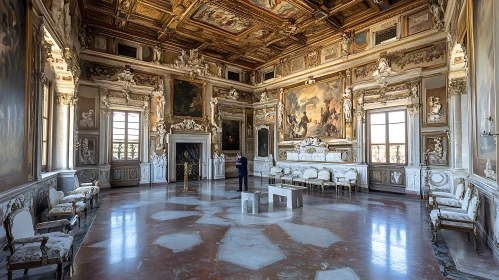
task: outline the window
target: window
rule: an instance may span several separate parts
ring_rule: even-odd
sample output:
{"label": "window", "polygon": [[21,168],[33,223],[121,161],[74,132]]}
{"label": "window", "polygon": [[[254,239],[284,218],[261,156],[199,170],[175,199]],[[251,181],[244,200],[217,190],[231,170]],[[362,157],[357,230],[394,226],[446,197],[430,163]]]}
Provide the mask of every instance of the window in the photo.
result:
{"label": "window", "polygon": [[397,33],[397,25],[395,25],[386,29],[375,32],[375,45],[378,45],[384,43],[382,42],[387,42],[393,40],[391,39],[396,39]]}
{"label": "window", "polygon": [[139,161],[140,128],[140,113],[136,112],[113,111],[112,118],[112,157],[113,161]]}
{"label": "window", "polygon": [[228,78],[229,80],[238,81],[239,83],[240,79],[240,73],[231,71],[226,72],[228,73],[227,79]]}
{"label": "window", "polygon": [[137,58],[137,48],[130,46],[122,44],[118,44],[118,48],[117,51],[118,55],[119,55],[125,56],[133,58]]}
{"label": "window", "polygon": [[378,113],[370,113],[370,153],[371,163],[388,164],[406,164],[406,156],[407,152],[406,143],[406,111],[403,110],[399,111]]}
{"label": "window", "polygon": [[264,80],[266,80],[273,79],[274,77],[274,71],[270,71],[272,72],[268,72],[264,74]]}
{"label": "window", "polygon": [[50,101],[49,103],[50,97],[50,89],[48,85],[44,85],[43,87],[42,122],[42,152],[41,156],[42,166],[42,171],[47,171],[48,157],[48,148],[49,124],[50,124],[49,119]]}

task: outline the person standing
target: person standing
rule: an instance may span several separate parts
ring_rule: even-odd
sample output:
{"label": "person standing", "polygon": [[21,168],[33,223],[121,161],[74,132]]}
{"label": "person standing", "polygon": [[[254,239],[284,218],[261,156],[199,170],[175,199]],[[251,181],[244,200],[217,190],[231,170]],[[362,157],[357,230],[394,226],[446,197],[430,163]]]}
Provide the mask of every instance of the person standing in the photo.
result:
{"label": "person standing", "polygon": [[238,170],[239,183],[239,187],[238,192],[242,191],[242,182],[244,179],[244,191],[248,191],[248,181],[247,162],[247,158],[246,158],[240,154],[242,153],[237,153],[238,158],[236,162],[236,167]]}

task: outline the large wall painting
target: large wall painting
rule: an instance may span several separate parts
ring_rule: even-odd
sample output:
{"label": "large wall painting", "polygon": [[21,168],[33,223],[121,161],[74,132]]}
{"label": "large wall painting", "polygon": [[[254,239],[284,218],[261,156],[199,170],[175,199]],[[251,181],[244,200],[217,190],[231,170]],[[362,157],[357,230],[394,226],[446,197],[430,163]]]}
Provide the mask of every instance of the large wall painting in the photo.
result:
{"label": "large wall painting", "polygon": [[222,150],[225,151],[240,151],[241,147],[240,144],[241,143],[240,136],[241,135],[240,130],[240,121],[238,120],[223,120],[222,123]]}
{"label": "large wall painting", "polygon": [[195,82],[177,79],[173,79],[172,84],[172,93],[173,93],[171,105],[171,111],[175,117],[188,117],[201,119],[204,114],[203,98],[204,94],[204,84],[202,83]]}
{"label": "large wall painting", "polygon": [[27,48],[28,28],[29,24],[25,21],[29,17],[26,4],[27,1],[0,1],[0,12],[3,16],[3,22],[0,31],[0,136],[1,141],[0,150],[1,159],[0,162],[0,191],[4,191],[11,187],[27,182],[28,178],[27,167],[27,123],[26,110],[28,102],[27,89],[28,85],[26,79],[28,55]]}
{"label": "large wall painting", "polygon": [[221,29],[228,32],[235,34],[241,33],[245,31],[254,25],[250,20],[243,18],[223,9],[211,4],[204,4],[200,7],[199,7],[192,17],[194,19],[201,22]]}
{"label": "large wall painting", "polygon": [[494,34],[491,30],[495,20],[493,15],[494,5],[495,1],[485,0],[475,0],[473,3],[473,32],[474,36],[473,45],[474,49],[475,91],[474,99],[475,103],[475,124],[476,138],[474,155],[479,158],[473,161],[474,164],[473,169],[474,173],[483,176],[487,160],[491,161],[491,169],[496,170],[496,145],[494,137],[480,137],[478,133],[485,132],[496,132],[495,115],[496,117],[496,93],[494,73],[498,70],[494,69],[495,57]]}
{"label": "large wall painting", "polygon": [[342,138],[344,135],[344,127],[342,109],[343,80],[337,77],[336,78],[315,83],[314,84],[289,90],[285,95],[285,110],[286,114],[285,127],[285,140],[302,139],[306,137],[321,137]]}
{"label": "large wall painting", "polygon": [[260,0],[248,0],[246,1],[262,8],[271,12],[283,18],[291,18],[295,16],[299,12],[297,8],[287,1],[285,0],[278,1]]}

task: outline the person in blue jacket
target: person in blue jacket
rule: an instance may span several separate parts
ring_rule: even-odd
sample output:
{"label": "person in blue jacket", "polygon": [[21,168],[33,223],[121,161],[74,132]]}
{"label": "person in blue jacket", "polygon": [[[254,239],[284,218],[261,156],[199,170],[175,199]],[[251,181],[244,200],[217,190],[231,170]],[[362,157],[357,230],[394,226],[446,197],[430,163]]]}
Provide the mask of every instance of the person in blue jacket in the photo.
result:
{"label": "person in blue jacket", "polygon": [[237,153],[238,158],[236,162],[236,167],[238,170],[239,183],[239,187],[238,191],[242,191],[242,182],[244,179],[244,191],[248,191],[248,179],[247,162],[247,158],[243,157],[241,153]]}

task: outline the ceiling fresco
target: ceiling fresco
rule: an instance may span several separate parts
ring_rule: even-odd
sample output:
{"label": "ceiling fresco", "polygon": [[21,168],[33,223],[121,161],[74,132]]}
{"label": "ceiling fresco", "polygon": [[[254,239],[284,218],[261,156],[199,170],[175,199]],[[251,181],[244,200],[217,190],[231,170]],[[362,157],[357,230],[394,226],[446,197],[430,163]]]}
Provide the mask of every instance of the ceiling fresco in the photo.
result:
{"label": "ceiling fresco", "polygon": [[407,9],[428,4],[425,0],[79,0],[85,24],[95,34],[101,34],[135,41],[148,45],[162,44],[164,48],[173,50],[197,48],[207,56],[247,68],[254,69],[284,55],[298,52],[312,44],[318,44],[323,40],[339,39],[343,32],[360,31],[371,23],[375,23],[393,16]]}

